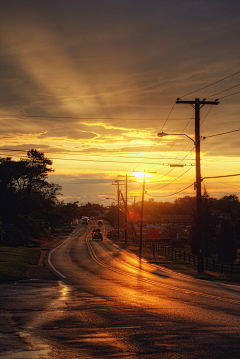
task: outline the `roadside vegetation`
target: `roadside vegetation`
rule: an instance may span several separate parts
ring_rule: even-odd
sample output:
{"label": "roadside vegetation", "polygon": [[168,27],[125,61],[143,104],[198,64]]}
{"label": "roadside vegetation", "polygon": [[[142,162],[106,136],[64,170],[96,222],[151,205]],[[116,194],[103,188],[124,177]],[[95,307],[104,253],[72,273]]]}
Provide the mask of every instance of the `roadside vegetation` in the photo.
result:
{"label": "roadside vegetation", "polygon": [[28,278],[26,274],[31,265],[37,265],[41,254],[40,250],[33,249],[25,247],[1,246],[0,247],[0,281],[1,283],[10,281],[14,281]]}
{"label": "roadside vegetation", "polygon": [[[0,243],[0,270],[4,269],[9,279],[14,278],[25,278],[24,272],[32,262],[37,254],[30,249],[30,247],[40,247],[46,243],[60,236],[68,235],[73,229],[74,222],[83,216],[103,218],[114,228],[116,233],[118,225],[121,232],[126,228],[125,217],[125,205],[123,195],[120,199],[120,206],[115,205],[105,208],[98,204],[89,203],[79,206],[78,202],[70,203],[65,203],[59,199],[61,195],[61,187],[57,184],[48,182],[48,175],[53,172],[51,160],[45,157],[43,153],[33,149],[27,151],[27,158],[14,161],[9,157],[0,159],[0,226],[1,230]],[[240,204],[238,196],[233,194],[219,199],[210,197],[205,188],[202,198],[203,212],[202,230],[204,237],[204,255],[209,258],[215,258],[222,263],[228,263],[239,262],[238,250],[240,249]],[[176,248],[183,248],[186,252],[190,251],[193,255],[197,255],[196,214],[196,197],[185,196],[177,199],[173,202],[155,202],[152,198],[145,202],[144,207],[143,230],[143,241],[147,236],[147,232],[153,227],[157,227],[160,232],[160,236],[157,240],[164,244],[170,245]],[[127,226],[129,237],[139,238],[139,225],[142,201],[136,201],[133,205],[128,204],[128,222]],[[23,260],[22,266],[17,264],[18,259],[22,256]],[[178,223],[173,219],[178,217]]]}
{"label": "roadside vegetation", "polygon": [[50,240],[50,236],[61,226],[70,226],[75,218],[80,218],[86,210],[90,215],[95,215],[96,210],[103,210],[100,205],[87,205],[79,207],[78,202],[70,203],[65,203],[59,199],[61,195],[61,187],[57,184],[48,181],[48,175],[54,171],[52,168],[52,161],[44,156],[44,153],[32,149],[27,152],[27,157],[18,161],[13,161],[10,157],[0,158],[0,222],[1,232],[0,243],[10,245],[32,246],[41,244]]}
{"label": "roadside vegetation", "polygon": [[[240,233],[240,204],[238,196],[235,195],[225,196],[219,199],[211,198],[205,188],[202,198],[202,210],[203,214],[202,229],[204,241],[204,255],[206,258],[213,259],[218,263],[231,265],[233,263],[239,265]],[[152,227],[156,227],[160,234],[156,242],[175,248],[181,248],[187,253],[191,253],[197,257],[198,252],[198,248],[196,228],[196,198],[187,196],[177,199],[173,203],[167,202],[156,202],[152,199],[144,203],[143,234],[143,240],[151,241],[147,234]],[[129,230],[129,238],[139,236],[139,229],[136,225],[140,220],[141,203],[140,201],[129,207],[129,218],[128,222]],[[105,218],[115,229],[115,233],[117,232],[118,220],[117,213],[118,209],[116,205],[112,205],[109,210]],[[124,228],[125,221],[123,204],[120,209],[119,218],[120,228]],[[239,281],[239,276],[232,273],[228,277],[234,277]],[[177,262],[178,264],[186,268],[186,263]],[[173,258],[169,261],[177,261]],[[136,230],[132,230],[134,225]],[[136,245],[135,251],[138,250]],[[217,276],[216,272],[213,276]],[[124,231],[122,235],[124,238]]]}

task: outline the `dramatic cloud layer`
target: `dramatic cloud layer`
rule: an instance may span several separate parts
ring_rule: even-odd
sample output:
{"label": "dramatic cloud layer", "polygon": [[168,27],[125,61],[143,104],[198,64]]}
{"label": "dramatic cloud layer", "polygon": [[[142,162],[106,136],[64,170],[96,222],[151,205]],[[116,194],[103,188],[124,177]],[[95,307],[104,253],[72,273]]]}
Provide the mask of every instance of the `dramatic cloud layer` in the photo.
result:
{"label": "dramatic cloud layer", "polygon": [[[177,98],[192,100],[196,98],[221,101],[218,106],[204,106],[201,110],[201,134],[207,138],[202,142],[202,177],[238,173],[240,159],[239,132],[213,137],[209,136],[239,129],[240,92],[240,49],[239,45],[240,29],[240,3],[236,0],[222,1],[188,0],[147,0],[96,0],[80,1],[76,0],[22,1],[7,0],[1,6],[1,21],[0,28],[1,50],[0,65],[1,73],[0,88],[1,92],[0,111],[1,139],[0,156],[24,156],[27,152],[14,152],[10,150],[26,150],[33,148],[43,151],[54,161],[55,172],[50,179],[63,185],[64,200],[96,201],[104,204],[103,198],[115,193],[116,187],[109,185],[120,175],[131,174],[133,169],[157,171],[147,185],[149,194],[160,196],[177,192],[194,182],[195,170],[188,165],[194,164],[194,144],[184,136],[157,138],[157,132],[185,133],[194,138],[194,109],[189,105],[174,104]],[[212,196],[220,196],[231,193],[239,194],[240,188],[238,177],[203,182]],[[184,168],[168,168],[171,163],[185,164]],[[193,187],[178,195],[194,195]],[[139,192],[138,185],[132,184],[132,194]],[[159,200],[174,200],[174,197],[155,197]]]}

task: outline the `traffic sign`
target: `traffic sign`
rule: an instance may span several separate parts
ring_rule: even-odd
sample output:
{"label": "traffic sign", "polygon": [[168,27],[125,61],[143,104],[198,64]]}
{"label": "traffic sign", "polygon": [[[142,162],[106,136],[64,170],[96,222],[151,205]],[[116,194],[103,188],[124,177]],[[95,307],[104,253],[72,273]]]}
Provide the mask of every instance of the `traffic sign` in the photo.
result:
{"label": "traffic sign", "polygon": [[154,227],[146,234],[154,241],[155,241],[160,234],[160,232],[158,232]]}

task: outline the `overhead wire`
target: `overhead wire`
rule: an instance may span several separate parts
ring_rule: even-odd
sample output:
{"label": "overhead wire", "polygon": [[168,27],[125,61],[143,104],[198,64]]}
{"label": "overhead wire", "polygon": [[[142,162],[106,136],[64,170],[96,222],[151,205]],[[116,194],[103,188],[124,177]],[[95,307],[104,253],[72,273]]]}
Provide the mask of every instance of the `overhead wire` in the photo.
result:
{"label": "overhead wire", "polygon": [[218,99],[221,99],[229,97],[240,93],[240,91],[224,96],[223,96]]}
{"label": "overhead wire", "polygon": [[203,139],[204,139],[217,136],[223,135],[231,133],[240,131],[240,129],[238,129],[236,130],[229,131],[222,133],[216,134],[208,136],[204,136]]}
{"label": "overhead wire", "polygon": [[201,124],[202,125],[206,119],[211,110],[213,106],[214,105],[211,105],[206,115],[202,121]]}
{"label": "overhead wire", "polygon": [[[54,157],[50,157],[51,160],[75,161],[82,162],[103,162],[108,163],[108,162],[121,164],[122,163],[131,163],[135,164],[137,162],[131,161],[114,161],[110,160],[88,159],[80,159],[72,158]],[[6,155],[2,153],[0,153],[0,156],[5,156],[4,158],[8,157],[12,157],[12,156],[20,158],[26,156],[26,154],[20,155]],[[157,164],[163,166],[168,166],[171,164],[167,163],[162,163],[156,162],[158,163],[152,162],[145,162],[143,163],[147,165],[150,164]],[[184,166],[193,166],[190,164],[184,164]],[[171,156],[170,158],[166,158],[164,159],[172,160]],[[155,158],[150,158],[153,159]],[[187,158],[186,160],[188,160]]]}
{"label": "overhead wire", "polygon": [[198,92],[199,91],[214,85],[223,81],[240,73],[240,71],[238,71],[228,76],[221,79],[210,84],[198,89],[183,95],[178,98],[182,98],[194,93]]}
{"label": "overhead wire", "polygon": [[[181,132],[183,133],[187,127],[190,123],[193,118],[193,115],[188,121],[187,123]],[[163,177],[167,175],[175,169],[175,167],[172,168],[172,169],[165,174],[161,175],[159,178],[159,180]],[[179,138],[180,136],[174,141],[173,142],[170,147],[167,151],[168,153],[171,149],[175,144]],[[193,149],[183,158],[186,158],[189,154],[190,153],[191,153],[194,148],[193,146]],[[185,159],[179,159],[178,165],[179,164]],[[171,163],[172,165],[173,161],[177,159],[177,157],[173,158],[175,159],[172,159],[172,163]],[[188,144],[187,144],[182,151],[184,151]],[[154,166],[150,168],[152,169],[155,165]],[[164,157],[163,158],[164,160]]]}
{"label": "overhead wire", "polygon": [[189,168],[183,173],[170,182],[160,187],[155,189],[155,190],[159,190],[171,184],[183,176],[190,170],[194,167],[191,167]]}
{"label": "overhead wire", "polygon": [[215,181],[222,184],[223,184],[228,187],[231,188],[232,188],[238,191],[239,193],[240,191],[240,189],[234,186],[230,186],[229,184],[219,181]]}
{"label": "overhead wire", "polygon": [[[187,172],[189,172],[187,171],[191,169],[189,168],[188,170],[183,173],[183,174],[167,184],[157,189],[160,189],[167,186],[168,185],[169,185],[174,182],[181,177]],[[206,115],[201,123],[201,126],[206,119],[210,112],[212,108],[212,106],[211,106]],[[177,163],[179,164],[194,150],[195,146],[194,146],[184,158],[180,160],[181,161]],[[182,133],[183,133],[189,124],[190,122],[194,117],[191,117],[189,121],[182,131]],[[176,168],[172,168],[171,170],[167,172],[168,173],[164,175],[159,178],[162,178],[164,176],[165,176],[171,172],[171,171],[175,169]],[[183,150],[187,147],[188,143],[184,148]],[[173,143],[175,144],[177,140]],[[175,160],[178,158],[173,159]],[[172,148],[171,146],[170,149]],[[239,72],[240,74],[240,71]],[[173,161],[172,162],[173,164]]]}
{"label": "overhead wire", "polygon": [[[175,105],[175,100],[174,103],[164,123],[162,127],[162,129],[163,129],[171,114]],[[151,150],[153,147],[154,146],[156,145],[156,140],[155,142],[150,148],[146,154],[146,157],[145,155],[144,159],[146,158],[148,154]],[[143,161],[139,162],[137,166],[136,165],[135,170],[142,162]]]}
{"label": "overhead wire", "polygon": [[[74,153],[76,151],[66,152],[57,152],[45,151],[41,151],[45,153],[44,154],[48,153],[61,154],[61,155],[67,153],[67,154],[76,155],[84,155],[84,154],[80,152]],[[0,151],[20,152],[27,152],[30,150],[23,150],[5,149],[0,149]],[[172,160],[172,157],[161,157],[159,158],[151,157],[147,159],[156,160],[163,159]],[[134,156],[130,156],[114,155],[116,157],[127,158],[125,159],[133,158],[137,158]],[[108,156],[91,155],[88,156],[99,157],[106,157]]]}
{"label": "overhead wire", "polygon": [[[123,161],[105,160],[101,160],[85,159],[81,159],[67,158],[63,158],[51,157],[50,160],[54,160],[69,161],[86,162],[90,162],[105,163],[109,163],[126,164],[134,164],[137,162],[131,161]],[[155,164],[160,165],[169,165],[167,164],[161,163],[163,164],[150,162],[143,162],[144,164],[149,165]],[[19,155],[18,155],[14,155],[14,157],[23,157]],[[186,166],[190,166],[188,165],[186,164]],[[10,157],[12,156],[7,156]]]}
{"label": "overhead wire", "polygon": [[176,192],[169,195],[164,195],[160,196],[156,195],[156,196],[148,194],[147,192],[146,195],[153,197],[159,197],[157,198],[164,197],[170,197],[177,194],[182,192],[194,185],[194,183],[192,183],[192,184],[179,191]]}
{"label": "overhead wire", "polygon": [[163,130],[163,129],[165,126],[174,108],[176,103],[175,104],[175,100],[174,103],[165,121],[162,127],[161,133]]}
{"label": "overhead wire", "polygon": [[216,93],[205,98],[208,98],[213,97],[217,95],[225,92],[229,90],[237,87],[240,86],[240,84],[238,84],[229,88]]}
{"label": "overhead wire", "polygon": [[201,178],[204,180],[205,179],[210,179],[221,178],[232,177],[236,176],[240,176],[240,174],[233,174],[231,175],[223,175],[219,176],[205,177]]}
{"label": "overhead wire", "polygon": [[[172,142],[174,143],[172,143],[167,151],[165,151],[165,154],[162,156],[165,156],[166,153],[168,153],[175,144],[179,138],[179,137],[174,141]],[[194,117],[191,117],[186,125],[182,131],[183,132],[187,127],[193,118]],[[175,169],[173,167],[167,174]],[[175,157],[173,160],[172,158],[172,162],[176,159]],[[149,169],[151,169],[156,166],[154,164],[154,166]],[[161,178],[165,175],[163,175],[159,178]],[[187,147],[186,145],[183,150]],[[181,162],[182,161],[178,162],[181,163]],[[162,129],[163,131],[163,126]],[[162,158],[165,159],[164,157]],[[161,132],[163,132],[162,130]],[[165,122],[166,124],[166,121]]]}

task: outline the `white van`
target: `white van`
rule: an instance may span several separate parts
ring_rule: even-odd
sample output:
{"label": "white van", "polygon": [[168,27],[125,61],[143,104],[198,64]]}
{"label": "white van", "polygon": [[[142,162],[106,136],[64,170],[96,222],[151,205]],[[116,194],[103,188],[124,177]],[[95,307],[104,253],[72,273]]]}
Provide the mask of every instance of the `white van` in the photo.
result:
{"label": "white van", "polygon": [[89,221],[88,217],[82,217],[82,225],[88,225],[88,221]]}

